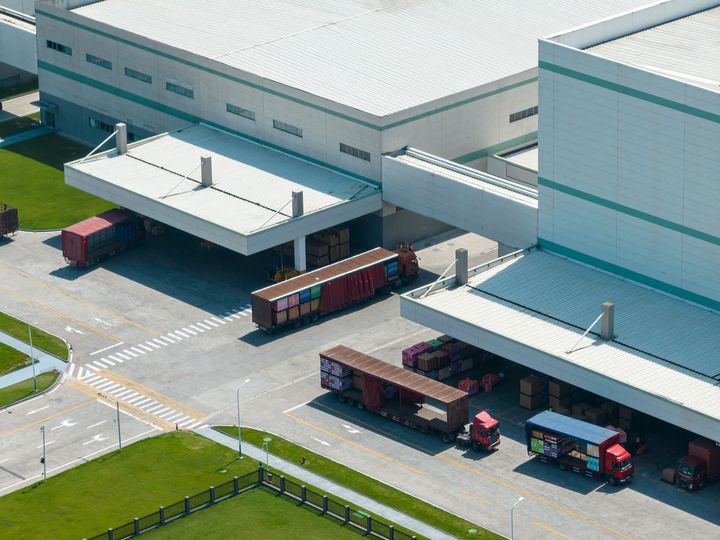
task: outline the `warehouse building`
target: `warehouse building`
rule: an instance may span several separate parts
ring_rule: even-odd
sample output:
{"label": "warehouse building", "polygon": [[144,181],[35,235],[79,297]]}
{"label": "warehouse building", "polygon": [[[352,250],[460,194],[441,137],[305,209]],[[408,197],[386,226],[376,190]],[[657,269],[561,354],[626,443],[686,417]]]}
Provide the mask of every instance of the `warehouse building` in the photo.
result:
{"label": "warehouse building", "polygon": [[720,313],[720,280],[716,279],[720,258],[720,197],[716,188],[720,172],[720,92],[718,47],[720,36],[720,7],[717,1],[669,1],[540,40],[539,64],[540,106],[538,192],[538,245],[465,273],[461,264],[457,276],[407,294],[400,301],[403,316],[491,351],[506,358],[720,442]]}
{"label": "warehouse building", "polygon": [[[127,124],[130,156],[138,140],[201,123],[290,156],[299,164],[309,162],[374,187],[385,183],[383,154],[408,146],[475,168],[487,168],[488,156],[530,145],[537,137],[537,38],[641,5],[642,1],[541,0],[532,2],[461,1],[448,6],[445,1],[405,2],[323,0],[314,2],[217,0],[212,2],[176,0],[170,9],[164,0],[107,0],[68,10],[44,2],[36,7],[40,88],[44,121],[64,134],[92,143],[100,143],[119,121]],[[398,240],[428,236],[449,225],[398,207],[398,202],[385,198],[384,204],[356,222],[355,232],[369,236],[366,243],[391,245]],[[66,182],[100,195],[102,182],[77,182],[73,167],[67,169]],[[105,171],[97,165],[94,176],[102,178]]]}

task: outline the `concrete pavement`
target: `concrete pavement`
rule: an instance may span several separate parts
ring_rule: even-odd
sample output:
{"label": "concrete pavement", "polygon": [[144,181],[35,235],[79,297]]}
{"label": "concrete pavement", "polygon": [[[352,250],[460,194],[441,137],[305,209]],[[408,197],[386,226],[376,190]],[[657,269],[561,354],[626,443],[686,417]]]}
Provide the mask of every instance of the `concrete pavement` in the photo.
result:
{"label": "concrete pavement", "polygon": [[31,103],[39,100],[39,92],[33,92],[24,95],[2,101],[2,109],[0,112],[0,122],[2,122],[13,119],[17,117],[23,117],[38,112],[39,108]]}

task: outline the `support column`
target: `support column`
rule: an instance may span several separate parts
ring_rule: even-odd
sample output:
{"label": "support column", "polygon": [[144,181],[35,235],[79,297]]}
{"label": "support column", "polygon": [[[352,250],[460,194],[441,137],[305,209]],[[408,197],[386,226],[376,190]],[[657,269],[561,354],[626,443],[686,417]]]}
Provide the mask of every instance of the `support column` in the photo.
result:
{"label": "support column", "polygon": [[601,305],[603,317],[602,316],[601,338],[605,340],[613,340],[615,336],[614,331],[614,304],[610,302],[605,302]]}
{"label": "support column", "polygon": [[121,155],[127,153],[127,127],[125,123],[118,123],[115,125],[116,131],[116,136],[115,134],[117,152]]}
{"label": "support column", "polygon": [[456,285],[463,285],[467,284],[468,278],[468,252],[465,248],[460,248],[456,250]]}
{"label": "support column", "polygon": [[[307,269],[306,256],[306,236],[295,238],[294,243],[294,251],[295,269],[303,272]],[[304,213],[303,195],[303,191],[295,192],[292,192],[292,217],[295,218],[301,217]]]}

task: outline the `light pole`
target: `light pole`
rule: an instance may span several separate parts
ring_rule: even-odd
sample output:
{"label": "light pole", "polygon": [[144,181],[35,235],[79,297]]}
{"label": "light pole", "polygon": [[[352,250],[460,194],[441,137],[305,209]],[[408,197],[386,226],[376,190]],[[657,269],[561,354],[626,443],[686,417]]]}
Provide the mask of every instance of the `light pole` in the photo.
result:
{"label": "light pole", "polygon": [[117,425],[118,435],[119,452],[120,451],[122,451],[121,429],[120,416],[120,412],[119,401],[116,401],[116,417],[115,421]]}
{"label": "light pole", "polygon": [[37,386],[36,373],[34,355],[33,345],[32,338],[32,325],[28,324],[29,341],[30,349],[30,358],[32,367],[33,379],[33,392],[37,392],[38,388]]}
{"label": "light pole", "polygon": [[240,420],[240,389],[251,380],[247,379],[237,388],[236,394],[237,402],[237,418],[238,440],[238,459],[243,459],[242,452],[241,425]]}
{"label": "light pole", "polygon": [[270,437],[264,437],[263,440],[263,446],[266,451],[266,469],[269,473],[269,445],[272,440]]}
{"label": "light pole", "polygon": [[43,465],[43,480],[46,481],[47,479],[46,455],[46,447],[45,430],[45,426],[41,426],[40,428],[42,435],[42,455],[41,462]]}
{"label": "light pole", "polygon": [[520,496],[517,501],[512,505],[510,513],[510,526],[511,524],[510,540],[514,540],[514,521],[513,517],[515,508],[520,502],[524,500],[524,497]]}

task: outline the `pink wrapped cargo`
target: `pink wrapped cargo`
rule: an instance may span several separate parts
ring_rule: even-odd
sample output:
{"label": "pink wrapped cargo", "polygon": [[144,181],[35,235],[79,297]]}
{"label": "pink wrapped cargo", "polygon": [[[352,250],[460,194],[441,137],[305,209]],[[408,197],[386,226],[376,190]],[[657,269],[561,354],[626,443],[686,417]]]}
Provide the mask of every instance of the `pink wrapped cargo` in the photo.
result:
{"label": "pink wrapped cargo", "polygon": [[416,367],[418,355],[419,356],[424,353],[432,350],[432,346],[425,342],[421,342],[413,346],[402,351],[402,363],[407,366]]}

